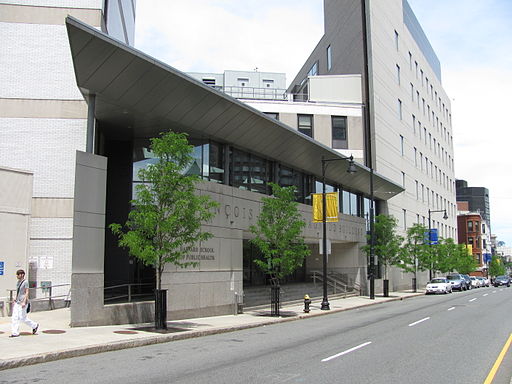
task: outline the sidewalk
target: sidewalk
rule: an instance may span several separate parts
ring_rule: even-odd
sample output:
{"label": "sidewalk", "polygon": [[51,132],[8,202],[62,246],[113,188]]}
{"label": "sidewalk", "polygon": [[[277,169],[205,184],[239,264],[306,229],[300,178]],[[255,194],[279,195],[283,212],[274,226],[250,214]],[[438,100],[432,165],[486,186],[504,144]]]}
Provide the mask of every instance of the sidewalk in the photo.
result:
{"label": "sidewalk", "polygon": [[406,298],[424,294],[422,292],[414,293],[410,291],[403,292],[391,292],[389,297],[376,296],[375,300],[371,300],[366,296],[343,298],[330,300],[330,311],[320,311],[320,300],[312,302],[310,314],[303,313],[303,304],[283,306],[281,310],[282,317],[269,317],[269,309],[247,311],[243,314],[190,319],[175,321],[168,321],[168,332],[162,333],[151,330],[152,324],[124,325],[73,328],[69,327],[70,317],[70,308],[31,313],[29,317],[40,324],[37,335],[32,335],[25,323],[20,326],[21,336],[17,338],[10,338],[11,322],[9,317],[0,317],[0,370],[72,357],[141,346],[244,329],[327,314]]}

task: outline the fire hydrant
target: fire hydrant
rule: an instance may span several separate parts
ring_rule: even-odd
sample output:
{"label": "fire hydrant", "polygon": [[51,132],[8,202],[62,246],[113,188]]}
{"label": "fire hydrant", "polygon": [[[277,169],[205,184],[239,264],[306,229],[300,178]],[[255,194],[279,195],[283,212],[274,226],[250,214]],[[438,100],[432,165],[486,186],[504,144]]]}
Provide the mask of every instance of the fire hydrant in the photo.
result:
{"label": "fire hydrant", "polygon": [[310,312],[310,308],[311,300],[308,294],[305,294],[304,297],[304,311],[305,313],[309,313]]}

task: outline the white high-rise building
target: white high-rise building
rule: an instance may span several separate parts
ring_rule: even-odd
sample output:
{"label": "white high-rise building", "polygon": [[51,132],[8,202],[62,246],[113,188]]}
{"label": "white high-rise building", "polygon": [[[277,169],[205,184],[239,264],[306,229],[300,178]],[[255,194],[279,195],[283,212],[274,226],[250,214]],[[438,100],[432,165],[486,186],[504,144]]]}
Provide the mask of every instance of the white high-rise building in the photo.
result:
{"label": "white high-rise building", "polygon": [[[362,74],[364,79],[366,63],[368,70],[368,98],[363,95],[363,104],[369,103],[371,157],[368,152],[368,136],[365,141],[366,147],[365,163],[384,176],[404,186],[405,192],[389,200],[377,202],[377,213],[387,213],[396,217],[403,232],[416,222],[428,226],[429,212],[433,228],[437,228],[441,237],[456,239],[456,199],[454,167],[453,135],[450,100],[442,86],[440,62],[407,1],[403,0],[375,1],[362,0],[324,0],[325,33],[289,87],[289,92],[300,93],[308,76],[323,75]],[[398,272],[394,277],[394,287],[407,284]],[[443,212],[431,212],[446,210],[449,219],[443,220]],[[365,41],[366,34],[367,52],[365,56]]]}

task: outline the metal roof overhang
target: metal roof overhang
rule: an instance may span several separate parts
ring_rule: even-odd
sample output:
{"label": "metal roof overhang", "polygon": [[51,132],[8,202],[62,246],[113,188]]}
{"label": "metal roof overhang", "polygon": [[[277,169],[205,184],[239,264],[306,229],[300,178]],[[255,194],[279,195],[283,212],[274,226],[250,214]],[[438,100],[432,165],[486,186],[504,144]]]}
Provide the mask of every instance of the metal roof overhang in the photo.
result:
{"label": "metal roof overhang", "polygon": [[[203,84],[170,66],[159,61],[123,43],[72,17],[67,16],[66,23],[77,84],[84,96],[91,94],[96,96],[95,115],[105,134],[120,137],[151,137],[170,129],[185,132],[195,137],[209,138],[238,147],[320,177],[322,156],[327,159],[346,159],[348,158],[231,97]],[[348,161],[329,162],[326,172],[326,178],[352,191],[369,194],[370,169],[356,162],[357,171],[354,175],[346,172]],[[374,172],[374,197],[385,201],[404,190],[401,186]]]}

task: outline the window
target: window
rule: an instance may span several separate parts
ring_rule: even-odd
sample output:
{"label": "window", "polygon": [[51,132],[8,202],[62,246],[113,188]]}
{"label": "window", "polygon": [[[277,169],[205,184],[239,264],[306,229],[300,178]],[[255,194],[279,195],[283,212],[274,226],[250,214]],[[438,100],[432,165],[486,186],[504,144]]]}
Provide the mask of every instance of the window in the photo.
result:
{"label": "window", "polygon": [[400,136],[400,150],[401,156],[404,156],[404,138],[401,134]]}
{"label": "window", "polygon": [[214,86],[216,85],[216,81],[215,78],[204,78],[203,77],[202,82],[205,84],[209,86]]}
{"label": "window", "polygon": [[412,60],[413,62],[412,57],[412,53],[410,52],[408,52],[409,56],[409,66],[411,71],[412,69]]}
{"label": "window", "polygon": [[343,116],[331,116],[332,126],[332,148],[337,149],[348,149],[347,130],[347,118]]}
{"label": "window", "polygon": [[318,61],[316,61],[312,66],[307,75],[310,76],[314,76],[318,75]]}
{"label": "window", "polygon": [[326,52],[327,54],[327,70],[329,71],[332,67],[332,53],[331,46],[329,45]]}
{"label": "window", "polygon": [[406,209],[402,209],[403,211],[403,229],[406,230],[407,230],[407,213]]}
{"label": "window", "polygon": [[405,190],[406,187],[406,176],[405,172],[402,171],[402,185]]}
{"label": "window", "polygon": [[416,118],[414,114],[412,116],[412,120],[413,132],[416,133]]}
{"label": "window", "polygon": [[397,82],[399,86],[400,84],[400,67],[397,63],[396,68],[396,72]]}
{"label": "window", "polygon": [[398,100],[398,116],[401,121],[402,119],[402,102],[399,98]]}
{"label": "window", "polygon": [[394,33],[395,39],[395,45],[397,52],[399,49],[399,34],[395,29]]}
{"label": "window", "polygon": [[273,88],[274,84],[274,80],[270,79],[264,79],[262,81],[265,89],[266,88]]}
{"label": "window", "polygon": [[313,137],[313,116],[311,115],[298,115],[298,131],[310,137]]}
{"label": "window", "polygon": [[414,102],[414,87],[413,83],[410,83],[411,97],[411,101]]}
{"label": "window", "polygon": [[270,112],[264,112],[264,114],[276,120],[279,120],[279,115],[278,113]]}
{"label": "window", "polygon": [[416,168],[417,166],[417,149],[418,148],[414,147],[414,162]]}
{"label": "window", "polygon": [[238,86],[243,87],[247,86],[248,82],[249,84],[249,79],[247,78],[238,78],[237,80]]}

